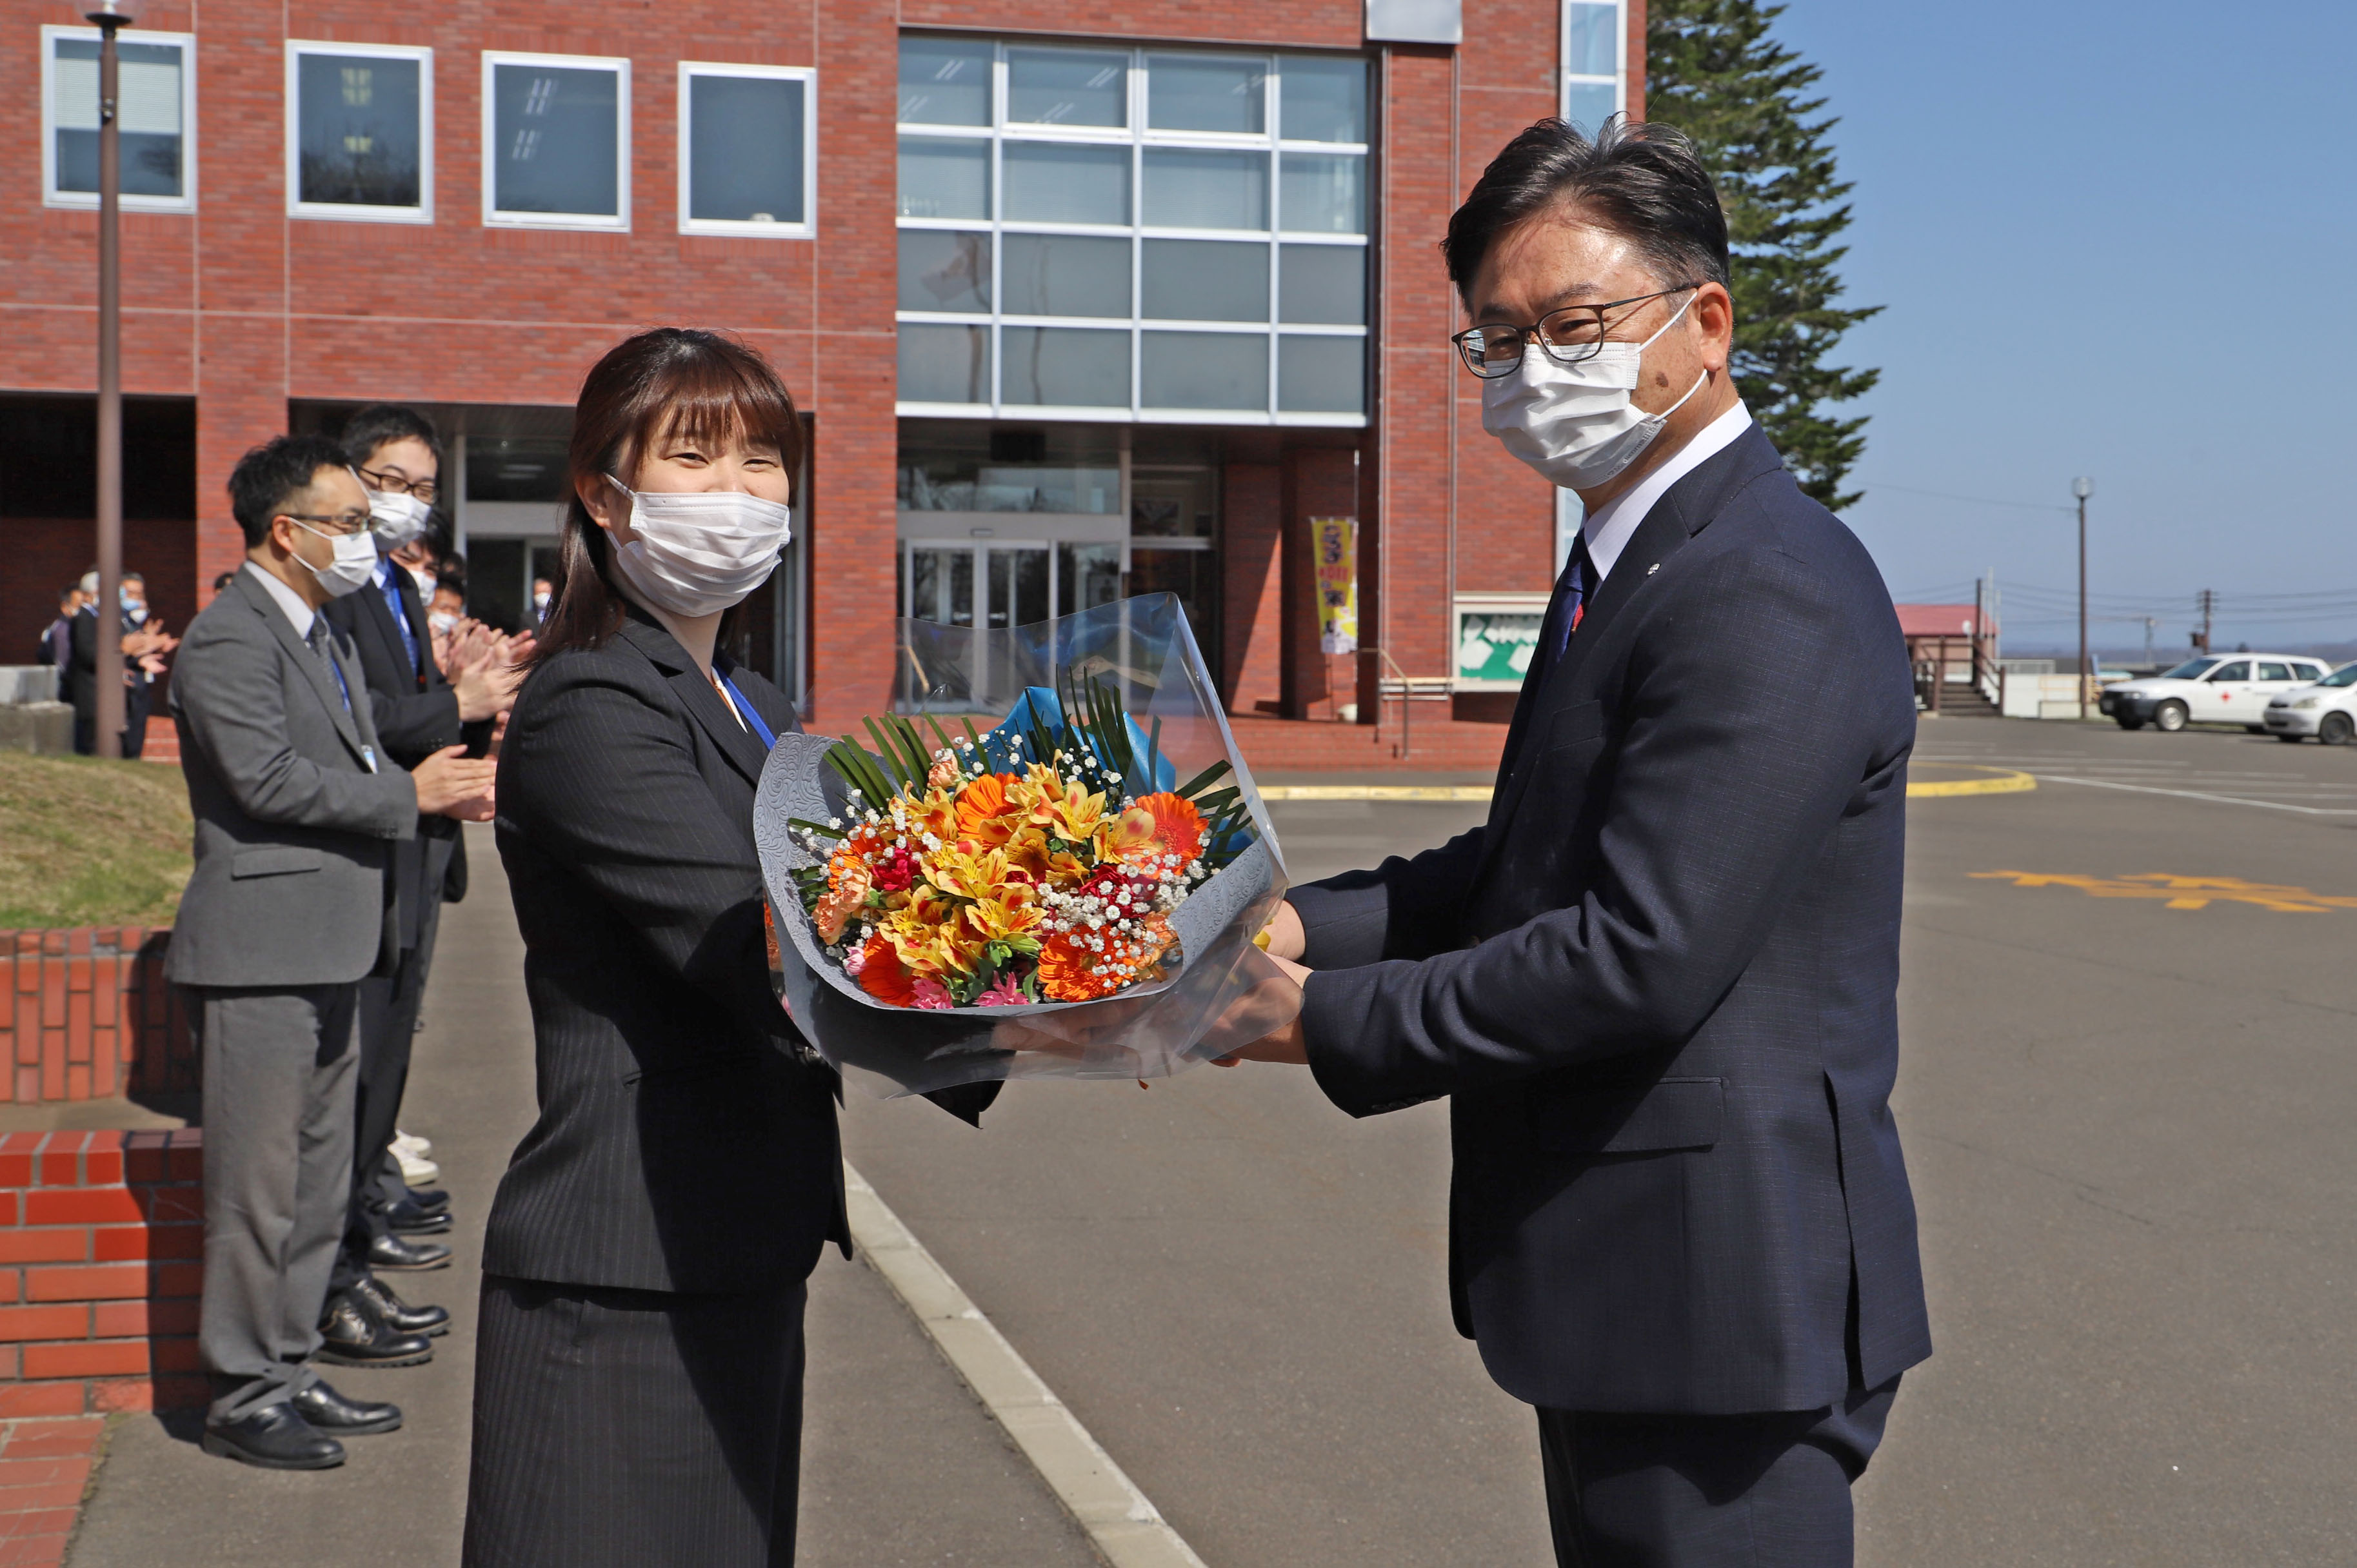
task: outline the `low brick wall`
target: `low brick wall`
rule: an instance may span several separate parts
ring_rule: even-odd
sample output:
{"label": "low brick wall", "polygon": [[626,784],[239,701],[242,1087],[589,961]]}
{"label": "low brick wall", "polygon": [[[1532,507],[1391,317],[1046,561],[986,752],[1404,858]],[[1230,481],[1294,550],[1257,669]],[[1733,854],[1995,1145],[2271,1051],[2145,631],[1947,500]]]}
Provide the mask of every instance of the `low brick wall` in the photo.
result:
{"label": "low brick wall", "polygon": [[195,1341],[202,1274],[202,1144],[200,1129],[174,1131],[86,1131],[10,1133],[0,1139],[0,1420],[192,1406],[207,1399]]}
{"label": "low brick wall", "polygon": [[187,1006],[164,976],[170,928],[99,927],[48,929],[0,929],[0,1102],[37,1103],[107,1098],[135,1092],[183,1093],[200,1087],[200,1058]]}

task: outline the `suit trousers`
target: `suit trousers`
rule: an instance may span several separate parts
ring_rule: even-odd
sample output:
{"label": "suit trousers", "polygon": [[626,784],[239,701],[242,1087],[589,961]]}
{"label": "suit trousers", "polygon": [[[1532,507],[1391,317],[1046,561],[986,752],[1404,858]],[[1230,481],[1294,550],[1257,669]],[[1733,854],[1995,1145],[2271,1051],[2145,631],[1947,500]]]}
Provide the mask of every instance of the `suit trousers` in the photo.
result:
{"label": "suit trousers", "polygon": [[355,1099],[355,1136],[349,1212],[330,1290],[344,1288],[367,1272],[366,1254],[371,1240],[389,1230],[388,1206],[406,1193],[389,1155],[413,1053],[414,1038],[438,926],[439,900],[426,909],[420,943],[401,952],[392,975],[367,977],[359,982],[359,1057]]}
{"label": "suit trousers", "polygon": [[217,1381],[210,1419],[228,1423],[279,1401],[317,1380],[309,1361],[321,1341],[317,1327],[349,1203],[357,1037],[357,985],[291,988],[197,988],[202,1031],[205,1211],[205,1269],[199,1326],[200,1359]]}
{"label": "suit trousers", "polygon": [[700,1295],[550,1283],[489,1275],[483,1280],[477,1356],[471,1466],[462,1563],[468,1568],[640,1568],[654,1563],[700,1568],[786,1568],[793,1562],[802,1415],[805,1281],[744,1295]]}
{"label": "suit trousers", "polygon": [[1846,1568],[1853,1560],[1854,1531],[1850,1489],[1878,1447],[1900,1380],[1854,1392],[1840,1405],[1812,1411],[1727,1415],[1670,1415],[1538,1410],[1542,1454],[1551,1528],[1558,1568]]}

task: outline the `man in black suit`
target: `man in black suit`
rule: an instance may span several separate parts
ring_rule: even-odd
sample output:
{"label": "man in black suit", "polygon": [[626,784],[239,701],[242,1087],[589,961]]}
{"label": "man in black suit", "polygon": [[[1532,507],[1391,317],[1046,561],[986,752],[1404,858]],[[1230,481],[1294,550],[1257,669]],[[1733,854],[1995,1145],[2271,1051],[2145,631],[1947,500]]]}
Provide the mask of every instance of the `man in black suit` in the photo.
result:
{"label": "man in black suit", "polygon": [[[391,973],[361,982],[354,1182],[350,1220],[323,1322],[327,1358],[366,1365],[414,1365],[431,1358],[422,1337],[445,1331],[449,1315],[441,1306],[407,1304],[374,1275],[377,1271],[415,1271],[447,1266],[449,1247],[423,1238],[451,1226],[446,1194],[413,1194],[389,1152],[408,1071],[412,1044],[444,900],[464,895],[465,861],[459,825],[447,816],[421,817],[416,836],[393,847],[400,961]],[[441,447],[431,422],[405,406],[374,405],[357,412],[347,424],[341,442],[368,492],[380,559],[371,585],[330,604],[323,613],[350,636],[361,655],[374,724],[388,757],[404,768],[455,744],[482,756],[497,716],[510,705],[522,671],[489,639],[473,639],[447,678],[434,660],[429,625],[413,577],[397,557],[421,540],[437,495]]]}
{"label": "man in black suit", "polygon": [[1901,1372],[1930,1354],[1911,1197],[1888,1101],[1895,1076],[1905,768],[1916,725],[1908,662],[1887,590],[1859,542],[1797,488],[1731,386],[1727,233],[1708,175],[1676,132],[1614,123],[1594,142],[1551,120],[1510,143],[1452,220],[1444,252],[1473,327],[1458,343],[1484,391],[1485,428],[1587,509],[1518,702],[1487,824],[1423,854],[1296,889],[1272,929],[1272,952],[1308,963],[1300,1019],[1244,1054],[1308,1063],[1330,1100],[1361,1116],[1448,1095],[1452,1110],[1451,1283],[1457,1318],[1501,1388],[1537,1407],[1551,1519],[1561,1563],[1824,1565],[1851,1560],[1849,1488],[1878,1444]]}

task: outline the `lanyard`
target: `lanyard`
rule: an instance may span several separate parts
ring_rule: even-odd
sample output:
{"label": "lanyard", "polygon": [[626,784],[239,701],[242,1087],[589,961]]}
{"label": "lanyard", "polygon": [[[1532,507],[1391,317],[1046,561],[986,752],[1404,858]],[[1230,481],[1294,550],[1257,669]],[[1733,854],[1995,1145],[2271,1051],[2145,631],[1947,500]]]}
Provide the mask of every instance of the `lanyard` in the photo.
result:
{"label": "lanyard", "polygon": [[722,674],[720,682],[733,703],[750,729],[761,741],[766,750],[773,748],[776,743],[776,735],[728,677]]}

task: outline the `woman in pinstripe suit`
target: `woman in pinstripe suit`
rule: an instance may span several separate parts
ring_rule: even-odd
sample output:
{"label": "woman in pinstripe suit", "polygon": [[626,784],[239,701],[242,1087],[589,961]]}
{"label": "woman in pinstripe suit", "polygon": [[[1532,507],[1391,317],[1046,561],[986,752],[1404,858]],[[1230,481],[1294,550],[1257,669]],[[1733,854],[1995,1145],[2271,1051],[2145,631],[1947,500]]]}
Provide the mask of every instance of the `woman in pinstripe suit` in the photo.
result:
{"label": "woman in pinstripe suit", "polygon": [[774,568],[803,435],[790,395],[759,355],[716,334],[665,328],[636,336],[609,352],[585,381],[572,441],[564,586],[501,747],[496,832],[527,950],[525,978],[534,1022],[539,1116],[501,1181],[488,1225],[465,1563],[476,1567],[783,1564],[793,1558],[805,1283],[826,1240],[845,1244],[833,1074],[804,1047],[769,988],[751,803],[770,739],[798,724],[786,697],[725,653],[724,613]]}

